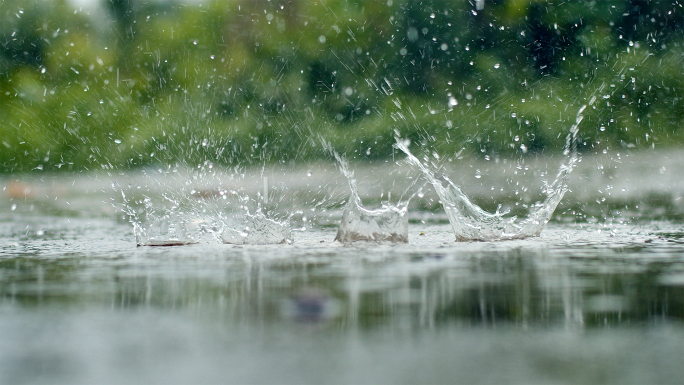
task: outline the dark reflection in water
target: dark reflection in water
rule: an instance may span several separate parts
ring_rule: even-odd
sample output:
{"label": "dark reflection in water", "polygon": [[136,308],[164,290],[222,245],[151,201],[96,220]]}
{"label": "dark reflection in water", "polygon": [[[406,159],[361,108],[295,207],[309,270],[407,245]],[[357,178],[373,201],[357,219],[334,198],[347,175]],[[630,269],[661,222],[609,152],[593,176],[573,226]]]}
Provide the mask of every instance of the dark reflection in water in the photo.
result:
{"label": "dark reflection in water", "polygon": [[637,255],[634,250],[594,250],[579,247],[576,252],[518,248],[499,252],[461,253],[403,252],[388,248],[390,255],[372,262],[359,254],[378,251],[371,248],[342,248],[328,255],[306,255],[287,258],[260,258],[258,254],[268,250],[231,248],[220,250],[189,247],[183,250],[139,250],[122,257],[63,255],[56,258],[6,257],[0,260],[0,294],[2,302],[27,307],[101,307],[115,309],[153,308],[186,311],[235,323],[326,322],[339,329],[408,328],[416,329],[449,326],[482,326],[511,325],[543,327],[561,325],[588,327],[641,324],[656,321],[684,321],[684,265],[681,257],[661,258]]}

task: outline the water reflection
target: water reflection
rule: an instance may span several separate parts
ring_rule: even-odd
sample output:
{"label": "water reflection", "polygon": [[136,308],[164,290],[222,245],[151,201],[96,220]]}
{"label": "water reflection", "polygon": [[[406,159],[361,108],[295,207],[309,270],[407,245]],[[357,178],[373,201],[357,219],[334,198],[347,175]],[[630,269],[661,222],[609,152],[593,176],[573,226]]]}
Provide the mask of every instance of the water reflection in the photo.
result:
{"label": "water reflection", "polygon": [[[684,321],[684,262],[681,257],[658,258],[658,252],[642,258],[633,250],[613,250],[610,258],[603,257],[607,251],[583,247],[560,256],[552,249],[514,248],[502,251],[456,252],[406,252],[390,247],[341,247],[329,254],[303,255],[287,258],[268,258],[258,256],[270,250],[262,248],[188,248],[169,250],[137,250],[126,256],[103,256],[63,255],[57,258],[6,257],[0,260],[0,302],[27,307],[42,306],[110,308],[116,310],[143,308],[172,309],[238,324],[262,323],[275,325],[285,322],[325,323],[341,330],[387,328],[422,329],[452,325],[495,327],[499,325],[516,325],[524,328],[558,326],[597,327],[646,323],[661,320]],[[365,259],[364,253],[385,253],[381,259]]]}

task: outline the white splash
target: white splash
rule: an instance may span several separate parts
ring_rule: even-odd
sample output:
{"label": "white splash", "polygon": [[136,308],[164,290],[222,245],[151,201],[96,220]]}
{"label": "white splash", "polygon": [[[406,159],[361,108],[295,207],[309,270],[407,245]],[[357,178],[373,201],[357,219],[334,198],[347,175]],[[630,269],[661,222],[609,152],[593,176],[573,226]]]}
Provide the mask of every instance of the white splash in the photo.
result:
{"label": "white splash", "polygon": [[[267,216],[258,203],[254,214],[250,214],[250,207],[256,203],[238,192],[213,186],[200,189],[191,189],[191,183],[186,183],[185,187],[175,188],[165,185],[156,179],[146,185],[145,193],[137,199],[127,199],[124,189],[119,188],[123,199],[123,209],[133,226],[137,246],[179,246],[197,243],[208,244],[276,244],[292,242],[291,229],[288,221],[278,221]],[[198,178],[187,178],[190,182]]]}
{"label": "white splash", "polygon": [[400,201],[396,206],[385,201],[380,209],[371,210],[364,208],[358,193],[358,189],[353,174],[349,169],[348,162],[335,152],[331,151],[337,160],[341,171],[348,181],[351,191],[351,195],[345,207],[335,240],[345,244],[357,241],[369,241],[381,243],[387,242],[392,243],[408,243],[408,224],[407,209],[410,198],[404,202]]}
{"label": "white splash", "polygon": [[[408,163],[420,169],[429,182],[433,185],[440,199],[456,237],[456,241],[485,241],[517,239],[538,236],[550,219],[553,213],[568,189],[569,176],[579,160],[577,149],[578,126],[583,119],[584,105],[580,109],[566,139],[564,149],[565,161],[561,164],[555,179],[551,184],[545,183],[543,191],[546,196],[543,202],[539,202],[533,206],[527,218],[520,220],[514,216],[506,217],[507,212],[501,213],[498,208],[495,213],[490,213],[484,210],[470,200],[460,187],[455,184],[445,176],[436,177],[435,172],[413,155],[409,149],[409,141],[397,138],[395,147],[406,153]],[[590,106],[596,99],[592,98]]]}
{"label": "white splash", "polygon": [[292,243],[291,229],[288,222],[281,222],[268,218],[262,212],[258,212],[254,215],[248,214],[244,217],[241,226],[230,225],[226,224],[221,234],[221,238],[224,243],[243,245],[243,244],[254,245],[277,244]]}

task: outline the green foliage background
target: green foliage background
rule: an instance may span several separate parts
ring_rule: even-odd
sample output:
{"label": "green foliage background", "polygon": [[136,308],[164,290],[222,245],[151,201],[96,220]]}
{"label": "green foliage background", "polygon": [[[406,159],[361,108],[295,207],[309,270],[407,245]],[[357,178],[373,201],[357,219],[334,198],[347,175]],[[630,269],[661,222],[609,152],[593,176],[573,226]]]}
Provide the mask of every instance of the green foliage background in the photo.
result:
{"label": "green foliage background", "polygon": [[558,153],[580,107],[592,101],[580,128],[584,151],[681,145],[684,116],[684,10],[678,1],[623,1],[485,0],[483,10],[476,1],[421,0],[246,0],[194,2],[107,0],[86,13],[65,1],[2,1],[0,7],[0,172],[40,170],[122,169],[156,163],[181,163],[193,167],[211,162],[224,165],[305,162],[329,156],[319,144],[322,137],[353,159],[390,158],[396,132],[443,155],[524,156]]}

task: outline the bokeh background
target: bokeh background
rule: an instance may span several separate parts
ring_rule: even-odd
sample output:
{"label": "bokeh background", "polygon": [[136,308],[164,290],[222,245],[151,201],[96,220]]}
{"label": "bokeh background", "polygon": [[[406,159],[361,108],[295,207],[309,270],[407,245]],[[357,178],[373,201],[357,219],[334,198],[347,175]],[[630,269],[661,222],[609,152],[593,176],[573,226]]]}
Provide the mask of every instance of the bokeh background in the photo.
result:
{"label": "bokeh background", "polygon": [[387,159],[395,154],[392,146],[396,132],[440,154],[480,157],[553,155],[559,153],[580,107],[592,101],[580,127],[582,151],[596,153],[634,148],[648,150],[681,145],[684,116],[684,10],[680,1],[614,0],[586,1],[522,0],[259,0],[181,1],[105,0],[79,1],[5,0],[0,3],[0,172],[7,173],[47,170],[74,170],[127,169],[158,163],[241,165],[308,162],[330,156],[319,143],[322,137],[351,159]]}

